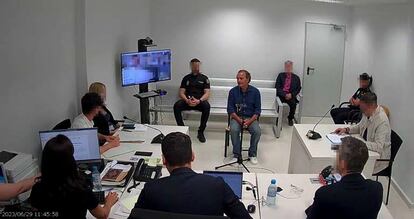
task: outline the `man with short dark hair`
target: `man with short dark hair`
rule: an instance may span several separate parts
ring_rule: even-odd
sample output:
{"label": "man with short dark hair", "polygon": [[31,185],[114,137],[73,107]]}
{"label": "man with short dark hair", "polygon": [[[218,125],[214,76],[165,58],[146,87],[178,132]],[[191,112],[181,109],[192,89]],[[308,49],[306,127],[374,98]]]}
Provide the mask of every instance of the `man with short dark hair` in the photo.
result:
{"label": "man with short dark hair", "polygon": [[249,151],[248,153],[249,159],[252,164],[258,164],[257,155],[257,149],[261,134],[261,129],[259,125],[258,119],[261,113],[261,97],[260,92],[256,87],[249,85],[251,78],[251,74],[246,70],[239,70],[236,77],[238,85],[233,88],[229,91],[227,110],[230,117],[230,134],[233,147],[233,159],[229,162],[236,162],[241,155],[240,146],[241,142],[240,135],[243,129],[247,129],[251,135]]}
{"label": "man with short dark hair", "polygon": [[305,211],[308,219],[331,219],[329,218],[344,219],[358,218],[365,219],[376,219],[382,203],[383,189],[381,183],[373,181],[369,179],[364,179],[361,173],[368,158],[368,150],[364,142],[354,137],[344,137],[337,153],[336,168],[342,179],[337,183],[321,187],[316,191],[313,204]]}
{"label": "man with short dark hair", "polygon": [[[86,94],[82,97],[81,101],[82,113],[76,117],[73,121],[71,128],[77,129],[84,128],[93,128],[94,124],[93,120],[100,112],[104,103],[100,95],[96,93],[91,92]],[[120,145],[120,140],[118,136],[109,136],[98,133],[99,142],[103,145],[100,148],[100,153],[102,154],[111,148],[116,147]],[[104,143],[109,142],[106,144]]]}
{"label": "man with short dark hair", "polygon": [[289,126],[293,126],[293,122],[296,109],[296,106],[298,102],[297,97],[301,89],[301,84],[300,79],[297,75],[293,73],[293,62],[288,60],[284,63],[285,68],[285,72],[279,73],[278,77],[277,77],[275,86],[277,90],[277,95],[283,103],[287,103],[290,109],[288,117],[288,122]]}
{"label": "man with short dark hair", "polygon": [[192,110],[196,110],[202,112],[197,138],[198,138],[200,142],[204,143],[206,140],[204,135],[204,131],[206,127],[210,112],[210,105],[208,101],[209,96],[210,92],[210,82],[207,76],[200,72],[200,60],[193,58],[190,62],[191,73],[185,76],[182,80],[179,92],[180,99],[174,105],[174,114],[176,121],[177,125],[184,126],[182,115],[182,111]]}
{"label": "man with short dark hair", "polygon": [[195,157],[191,145],[191,140],[189,136],[179,132],[175,132],[167,135],[163,140],[161,146],[163,163],[170,173],[170,176],[159,179],[145,184],[144,188],[141,192],[135,207],[145,209],[168,212],[197,215],[210,215],[221,216],[225,213],[229,218],[251,218],[244,206],[228,185],[220,178],[196,173],[191,169],[191,165]]}
{"label": "man with short dark hair", "polygon": [[[391,155],[391,130],[388,118],[383,108],[377,104],[377,97],[375,93],[370,92],[366,93],[360,97],[359,106],[363,114],[363,117],[359,123],[346,128],[339,128],[335,130],[335,133],[340,134],[359,134],[359,136],[367,145],[368,149],[379,153],[381,159],[389,159]],[[376,161],[373,173],[377,173],[383,170],[389,166],[389,161]]]}

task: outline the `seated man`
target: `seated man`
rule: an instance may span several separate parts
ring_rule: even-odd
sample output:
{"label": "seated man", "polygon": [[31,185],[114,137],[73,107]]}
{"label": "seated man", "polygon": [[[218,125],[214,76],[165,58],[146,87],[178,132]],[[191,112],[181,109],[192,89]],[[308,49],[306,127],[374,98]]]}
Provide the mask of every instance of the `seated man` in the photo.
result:
{"label": "seated man", "polygon": [[252,164],[258,164],[257,155],[257,147],[261,135],[261,131],[258,120],[261,113],[261,100],[260,91],[253,86],[249,85],[251,78],[250,73],[246,70],[240,70],[237,75],[237,81],[238,85],[230,90],[228,98],[227,111],[230,117],[230,132],[234,157],[230,162],[235,162],[239,156],[241,156],[240,146],[241,142],[240,135],[242,129],[247,129],[251,135],[249,151],[249,157]]}
{"label": "seated man", "polygon": [[194,154],[192,150],[190,137],[182,133],[176,132],[167,135],[163,140],[161,145],[163,162],[171,175],[145,184],[136,204],[135,208],[147,209],[168,212],[198,215],[208,215],[221,216],[225,213],[229,218],[251,218],[244,206],[228,185],[224,181],[223,179],[196,173],[191,169],[191,164],[194,159]]}
{"label": "seated man", "polygon": [[[339,128],[335,130],[335,133],[340,134],[359,134],[360,136],[367,145],[368,149],[379,153],[381,159],[389,159],[391,155],[391,130],[388,118],[382,107],[377,105],[377,97],[375,93],[370,92],[365,94],[361,96],[359,103],[360,103],[360,108],[363,114],[363,118],[361,120],[358,124],[345,128]],[[373,174],[380,172],[389,166],[389,162],[385,161],[376,161]]]}
{"label": "seated man", "polygon": [[300,79],[297,75],[293,73],[293,62],[291,61],[286,61],[285,64],[285,72],[279,73],[278,78],[277,76],[276,83],[277,95],[281,100],[283,103],[287,103],[289,105],[290,111],[288,116],[288,120],[289,126],[293,126],[293,122],[296,109],[296,104],[299,102],[296,97],[299,93],[301,89],[301,84]]}
{"label": "seated man", "polygon": [[335,124],[344,124],[346,120],[350,117],[350,114],[353,110],[358,112],[360,110],[359,106],[360,98],[363,94],[370,92],[371,92],[370,87],[372,84],[372,77],[367,74],[368,73],[364,73],[359,76],[359,81],[360,87],[349,100],[350,104],[349,107],[336,108],[331,110],[331,116],[334,121]]}
{"label": "seated man", "polygon": [[[87,93],[82,97],[81,101],[82,109],[82,113],[75,118],[72,124],[72,128],[76,129],[79,128],[93,128],[94,124],[93,119],[102,111],[103,103],[104,105],[102,98],[96,93]],[[98,138],[100,142],[108,142],[100,147],[100,153],[102,154],[111,148],[116,147],[120,145],[120,140],[118,136],[109,136],[98,133]]]}
{"label": "seated man", "polygon": [[376,219],[382,203],[383,189],[381,183],[364,178],[361,173],[368,158],[368,150],[364,142],[353,137],[344,137],[337,153],[336,166],[338,172],[343,178],[337,183],[321,187],[316,191],[313,204],[305,211],[309,219],[326,219],[330,218],[345,219],[356,218],[367,219]]}
{"label": "seated man", "polygon": [[185,76],[182,80],[179,92],[180,99],[174,105],[174,115],[178,126],[184,126],[182,115],[182,111],[189,110],[196,110],[202,112],[200,124],[197,137],[203,144],[206,140],[204,135],[204,131],[209,117],[210,111],[210,105],[208,101],[210,90],[210,83],[207,76],[206,76],[200,72],[200,61],[197,59],[192,59],[190,63],[191,73]]}

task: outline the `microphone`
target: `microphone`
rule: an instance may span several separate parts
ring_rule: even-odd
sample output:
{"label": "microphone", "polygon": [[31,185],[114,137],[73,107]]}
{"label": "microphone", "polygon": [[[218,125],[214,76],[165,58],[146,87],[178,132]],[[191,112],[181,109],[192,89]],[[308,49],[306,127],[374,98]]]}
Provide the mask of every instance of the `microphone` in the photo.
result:
{"label": "microphone", "polygon": [[246,187],[247,192],[248,191],[252,191],[253,195],[255,200],[257,200],[256,191],[255,189],[257,189],[257,186],[256,186],[251,183],[247,181],[243,181],[242,184],[247,184],[251,186],[249,187],[250,186]]}
{"label": "microphone", "polygon": [[309,130],[306,135],[308,138],[314,140],[322,138],[322,137],[319,133],[314,131],[316,127],[326,116],[335,106],[334,103],[331,107],[324,115],[315,125],[312,130]]}
{"label": "microphone", "polygon": [[[165,136],[164,135],[161,130],[158,129],[153,127],[146,124],[140,124],[143,125],[154,130],[158,131],[161,134],[159,134],[152,139],[151,143],[154,144],[161,144],[161,143]],[[132,119],[127,117],[128,116],[124,116],[122,117],[126,120],[129,120],[135,123],[139,124],[138,121]]]}

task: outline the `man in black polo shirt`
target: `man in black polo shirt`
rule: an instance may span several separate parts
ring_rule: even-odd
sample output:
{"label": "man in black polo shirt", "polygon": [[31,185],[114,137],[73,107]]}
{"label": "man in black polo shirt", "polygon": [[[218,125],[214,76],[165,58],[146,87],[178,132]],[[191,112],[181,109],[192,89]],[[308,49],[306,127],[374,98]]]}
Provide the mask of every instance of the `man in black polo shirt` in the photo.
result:
{"label": "man in black polo shirt", "polygon": [[202,112],[200,124],[197,137],[202,144],[206,141],[204,133],[210,112],[210,105],[207,100],[208,100],[210,91],[210,83],[208,77],[204,75],[200,72],[200,61],[195,58],[190,61],[191,73],[185,76],[182,81],[180,86],[179,95],[181,99],[177,101],[174,105],[174,113],[176,121],[178,126],[184,126],[181,112],[185,110],[196,110]]}

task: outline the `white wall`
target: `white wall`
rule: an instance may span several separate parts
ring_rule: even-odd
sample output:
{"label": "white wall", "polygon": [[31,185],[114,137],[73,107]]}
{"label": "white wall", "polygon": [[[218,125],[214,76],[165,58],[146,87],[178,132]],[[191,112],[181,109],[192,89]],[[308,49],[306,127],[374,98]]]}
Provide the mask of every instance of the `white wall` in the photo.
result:
{"label": "white wall", "polygon": [[170,87],[170,95],[176,95],[178,85],[184,75],[189,73],[189,60],[195,56],[203,62],[202,71],[210,77],[219,77],[234,78],[238,69],[246,68],[251,72],[254,79],[275,79],[278,73],[283,70],[283,62],[288,59],[295,61],[294,70],[302,77],[304,54],[305,30],[305,22],[309,21],[314,22],[342,24],[349,25],[351,7],[343,5],[299,0],[286,1],[276,0],[271,1],[263,0],[173,0],[151,0],[151,33],[159,48],[171,48],[173,52],[173,82],[163,83],[163,87]]}
{"label": "white wall", "polygon": [[79,52],[77,46],[81,44],[77,38],[81,29],[76,28],[79,21],[76,16],[82,9],[82,3],[77,0],[67,0],[63,1],[47,0],[28,1],[20,0],[1,0],[0,5],[0,25],[1,29],[0,40],[0,70],[1,74],[0,87],[1,100],[0,119],[2,126],[0,133],[0,149],[6,149],[29,153],[38,156],[41,150],[38,131],[50,129],[57,123],[66,118],[74,117],[78,106],[77,83],[79,79],[77,72],[77,62],[80,70],[82,66],[74,56]]}
{"label": "white wall", "polygon": [[120,52],[137,51],[137,40],[150,35],[149,21],[150,7],[149,0],[86,0],[86,51],[87,77],[88,85],[96,81],[103,82],[107,87],[107,105],[116,118],[121,119],[123,115],[128,115],[132,117],[138,118],[139,112],[139,106],[138,99],[131,95],[137,93],[137,87],[121,88],[119,60]]}
{"label": "white wall", "polygon": [[404,143],[397,156],[394,168],[394,179],[411,201],[414,201],[414,155],[414,137],[412,134],[412,129],[414,122],[414,116],[408,116],[412,115],[414,87],[413,88],[414,77],[413,70],[414,38],[413,29],[409,22],[410,18],[413,25],[414,17],[412,13],[414,10],[413,3],[410,4],[411,10],[404,4],[358,6],[354,8],[352,16],[353,18],[351,35],[349,36],[350,54],[352,54],[347,62],[348,66],[344,75],[342,100],[347,100],[357,88],[357,78],[360,73],[367,72],[373,75],[374,79],[374,87],[379,99],[379,103],[390,107],[391,113],[391,126],[403,139]]}

